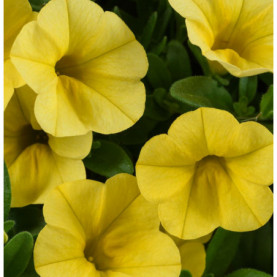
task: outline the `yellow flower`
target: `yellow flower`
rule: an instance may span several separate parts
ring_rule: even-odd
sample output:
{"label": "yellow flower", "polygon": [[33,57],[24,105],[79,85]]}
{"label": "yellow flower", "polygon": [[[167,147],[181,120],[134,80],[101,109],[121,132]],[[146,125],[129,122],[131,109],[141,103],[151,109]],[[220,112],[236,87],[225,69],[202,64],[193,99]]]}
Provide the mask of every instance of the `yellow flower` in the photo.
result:
{"label": "yellow flower", "polygon": [[272,193],[269,187],[273,181],[273,136],[265,127],[255,122],[247,122],[240,124],[229,112],[211,108],[200,108],[182,115],[175,120],[169,129],[168,135],[164,134],[154,137],[145,144],[141,151],[136,168],[138,184],[143,196],[148,200],[158,204],[159,217],[163,226],[170,234],[183,239],[193,239],[206,235],[219,226],[232,231],[249,231],[259,228],[267,222],[272,214]]}
{"label": "yellow flower", "polygon": [[105,12],[96,4],[89,0],[51,0],[38,14],[37,21],[29,23],[24,27],[14,43],[11,53],[12,60],[18,70],[31,88],[38,94],[35,105],[35,115],[42,129],[52,135],[59,136],[67,136],[82,135],[92,130],[104,134],[119,132],[132,126],[143,114],[145,103],[145,88],[140,79],[145,76],[148,66],[146,54],[143,48],[136,40],[133,34],[121,19],[115,14],[111,12]]}
{"label": "yellow flower", "polygon": [[32,12],[32,9],[28,1],[29,0],[4,0],[4,109],[6,107],[13,94],[15,88],[22,87],[25,83],[24,81],[11,62],[10,58],[10,54],[11,48],[16,37],[24,25],[35,18]]}
{"label": "yellow flower", "polygon": [[18,207],[32,204],[43,203],[48,192],[55,187],[63,182],[77,180],[86,178],[85,168],[81,159],[85,157],[89,152],[92,144],[92,132],[82,136],[59,138],[49,135],[42,131],[36,120],[33,112],[36,95],[27,85],[16,90],[4,113],[4,156],[8,169],[11,181],[12,197],[12,207]]}
{"label": "yellow flower", "polygon": [[[261,0],[263,1],[251,0],[246,1],[240,0],[229,1],[225,0],[169,0],[172,7],[181,15],[186,18],[186,24],[190,41],[201,48],[203,54],[208,60],[217,62],[225,69],[233,75],[239,77],[255,75],[269,71],[273,72],[273,0]],[[220,70],[218,65],[216,70]]]}
{"label": "yellow flower", "polygon": [[115,277],[119,276],[150,277],[157,276],[178,277],[181,269],[179,252],[173,241],[166,235],[159,231],[159,222],[156,207],[145,200],[139,193],[135,177],[127,174],[119,174],[107,180],[105,184],[90,180],[82,180],[64,184],[53,190],[45,202],[44,209],[44,215],[47,225],[40,233],[35,244],[34,255],[34,261],[36,270],[41,277],[71,277],[82,276],[97,277],[104,276]]}

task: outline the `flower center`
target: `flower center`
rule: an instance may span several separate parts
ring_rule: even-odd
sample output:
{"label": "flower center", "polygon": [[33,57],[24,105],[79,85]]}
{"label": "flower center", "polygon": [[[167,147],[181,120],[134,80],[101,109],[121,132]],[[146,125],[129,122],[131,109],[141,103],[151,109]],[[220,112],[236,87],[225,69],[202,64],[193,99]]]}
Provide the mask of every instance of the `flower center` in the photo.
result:
{"label": "flower center", "polygon": [[201,174],[205,172],[214,173],[214,172],[224,168],[225,166],[225,161],[223,157],[219,157],[214,155],[208,155],[196,163],[196,170],[198,174]]}
{"label": "flower center", "polygon": [[55,71],[58,76],[61,75],[65,75],[71,77],[76,77],[76,68],[74,71],[74,69],[78,64],[78,59],[77,61],[74,57],[67,55],[69,56],[64,56],[56,63],[55,67]]}
{"label": "flower center", "polygon": [[44,131],[40,130],[34,130],[34,141],[35,141],[34,143],[48,144],[48,136]]}
{"label": "flower center", "polygon": [[22,145],[25,144],[25,148],[29,146],[37,143],[44,144],[48,144],[48,136],[44,131],[40,130],[34,130],[31,125],[27,125],[22,132],[24,135],[25,136],[21,138],[21,141]]}

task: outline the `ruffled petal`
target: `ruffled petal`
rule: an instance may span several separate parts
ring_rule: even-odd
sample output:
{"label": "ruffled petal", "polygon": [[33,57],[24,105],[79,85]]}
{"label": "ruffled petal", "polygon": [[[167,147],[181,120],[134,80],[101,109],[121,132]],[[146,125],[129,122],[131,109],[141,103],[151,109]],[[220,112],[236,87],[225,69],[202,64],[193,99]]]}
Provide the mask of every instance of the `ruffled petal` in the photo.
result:
{"label": "ruffled petal", "polygon": [[228,176],[222,172],[222,181],[217,183],[218,197],[220,205],[221,222],[221,226],[228,230],[242,232],[258,229],[265,224],[270,218],[273,212],[273,195],[271,191],[268,187],[254,184],[246,181],[239,176],[236,175],[229,172]]}
{"label": "ruffled petal", "polygon": [[188,160],[192,160],[197,161],[201,159],[207,155],[209,155],[209,151],[207,145],[204,129],[203,122],[203,114],[201,108],[194,111],[185,113],[177,118],[172,124],[168,131],[168,135],[173,139],[176,144],[178,144],[182,152],[184,152]]}
{"label": "ruffled petal", "polygon": [[142,149],[136,166],[137,176],[139,187],[144,197],[150,201],[159,202],[166,200],[183,189],[191,180],[194,173],[194,162],[186,158],[186,156],[181,152],[180,148],[176,145],[171,137],[167,135],[160,135],[153,138],[146,143]]}

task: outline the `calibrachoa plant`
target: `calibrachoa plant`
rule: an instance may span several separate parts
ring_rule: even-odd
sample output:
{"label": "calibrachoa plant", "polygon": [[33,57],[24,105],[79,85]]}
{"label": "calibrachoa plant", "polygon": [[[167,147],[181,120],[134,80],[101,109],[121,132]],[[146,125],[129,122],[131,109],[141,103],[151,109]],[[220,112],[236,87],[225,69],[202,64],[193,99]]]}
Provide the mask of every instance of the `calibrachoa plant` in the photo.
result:
{"label": "calibrachoa plant", "polygon": [[273,1],[239,0],[94,0],[4,0],[4,224],[4,276],[9,277],[248,277],[272,277],[273,148]]}

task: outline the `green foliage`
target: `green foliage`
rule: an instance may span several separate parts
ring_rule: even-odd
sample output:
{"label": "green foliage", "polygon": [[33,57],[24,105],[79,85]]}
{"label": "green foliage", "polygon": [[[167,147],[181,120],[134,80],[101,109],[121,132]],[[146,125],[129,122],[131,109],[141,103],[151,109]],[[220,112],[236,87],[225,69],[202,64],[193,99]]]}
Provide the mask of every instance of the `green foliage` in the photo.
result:
{"label": "green foliage", "polygon": [[134,171],[134,167],[132,161],[123,148],[115,143],[104,140],[98,140],[101,144],[100,148],[95,149],[85,158],[84,162],[86,167],[92,171],[108,178],[113,176],[119,173],[127,173],[132,174]]}
{"label": "green foliage", "polygon": [[206,268],[205,273],[213,273],[215,277],[225,276],[224,275],[227,271],[236,253],[240,240],[241,234],[229,231],[219,228],[215,233],[213,237],[208,246],[206,256]]}
{"label": "green foliage", "polygon": [[12,208],[10,212],[10,216],[9,217],[16,222],[15,226],[14,228],[16,233],[24,231],[28,231],[30,233],[34,236],[37,236],[38,234],[45,225],[41,207],[36,205],[32,205],[21,208]]}
{"label": "green foliage", "polygon": [[164,61],[158,56],[152,53],[149,53],[148,56],[149,67],[147,75],[147,78],[149,82],[153,88],[169,88],[169,87],[171,83],[171,76],[169,71]]}
{"label": "green foliage", "polygon": [[179,41],[175,40],[171,40],[168,45],[166,60],[167,62],[167,66],[170,70],[173,81],[175,81],[186,77],[191,76],[192,72],[190,61],[188,53],[186,49]]}
{"label": "green foliage", "polygon": [[4,164],[4,220],[7,220],[9,213],[11,201],[11,188],[9,174],[5,162]]}
{"label": "green foliage", "polygon": [[273,119],[273,85],[271,85],[268,90],[262,97],[260,104],[260,108],[261,116],[262,119]]}
{"label": "green foliage", "polygon": [[272,277],[272,275],[267,274],[263,272],[252,269],[241,269],[239,270],[238,270],[226,276],[227,277]]}
{"label": "green foliage", "polygon": [[4,231],[7,233],[14,227],[15,223],[16,222],[12,220],[8,220],[4,222]]}
{"label": "green foliage", "polygon": [[182,270],[181,275],[180,273],[180,277],[192,277],[192,276],[190,272],[186,270]]}
{"label": "green foliage", "polygon": [[31,234],[27,232],[21,232],[8,241],[4,248],[4,268],[5,276],[8,277],[19,277],[23,273],[27,266],[31,257],[33,248],[33,238]]}
{"label": "green foliage", "polygon": [[33,11],[37,11],[37,12],[41,10],[46,3],[50,1],[51,0],[29,0],[30,3],[32,7]]}
{"label": "green foliage", "polygon": [[147,23],[143,31],[142,36],[140,41],[142,45],[143,45],[145,49],[148,49],[149,44],[150,46],[152,36],[155,28],[156,27],[157,19],[157,12],[154,12],[149,18]]}
{"label": "green foliage", "polygon": [[232,99],[230,95],[226,89],[222,87],[219,87],[217,82],[210,77],[202,76],[193,76],[178,81],[173,84],[170,89],[170,95],[177,100],[194,108],[203,107],[211,107],[228,110],[232,110]]}
{"label": "green foliage", "polygon": [[239,84],[239,96],[240,98],[245,97],[249,103],[253,100],[256,94],[257,88],[258,80],[257,76],[253,76],[251,77],[245,77],[240,79]]}

